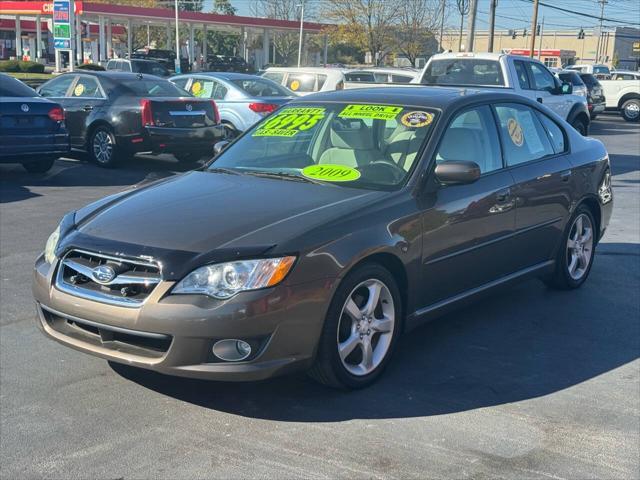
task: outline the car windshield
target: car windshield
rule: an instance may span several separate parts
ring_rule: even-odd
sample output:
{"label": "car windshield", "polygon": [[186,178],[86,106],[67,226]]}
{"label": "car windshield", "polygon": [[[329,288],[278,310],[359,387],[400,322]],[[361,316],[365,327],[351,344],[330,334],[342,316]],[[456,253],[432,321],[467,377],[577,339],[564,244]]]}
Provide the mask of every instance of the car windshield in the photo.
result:
{"label": "car windshield", "polygon": [[262,121],[228,147],[208,168],[215,171],[221,169],[236,173],[266,176],[287,180],[317,182],[351,187],[389,190],[403,184],[418,161],[421,150],[436,118],[436,113],[428,109],[393,105],[332,103],[319,104],[288,105]]}
{"label": "car windshield", "polygon": [[590,88],[600,85],[597,79],[593,75],[589,74],[580,74],[580,76],[584,83]]}
{"label": "car windshield", "polygon": [[0,74],[0,97],[38,97],[39,95],[31,88],[26,85],[20,81],[5,75]]}
{"label": "car windshield", "polygon": [[122,82],[124,87],[132,92],[136,96],[169,97],[191,96],[190,94],[176,86],[170,82],[165,80],[155,80],[147,78],[148,79],[135,79]]}
{"label": "car windshield", "polygon": [[288,91],[274,82],[264,79],[235,79],[230,81],[250,96],[255,97],[289,96],[293,95]]}
{"label": "car windshield", "polygon": [[426,67],[421,83],[433,85],[461,85],[466,86],[470,85],[485,86],[504,86],[504,80],[501,67],[499,62],[494,60],[466,58],[448,58],[446,59],[432,60]]}
{"label": "car windshield", "polygon": [[159,64],[154,62],[135,62],[134,64],[136,72],[151,74],[158,76],[163,76],[169,73],[166,68]]}

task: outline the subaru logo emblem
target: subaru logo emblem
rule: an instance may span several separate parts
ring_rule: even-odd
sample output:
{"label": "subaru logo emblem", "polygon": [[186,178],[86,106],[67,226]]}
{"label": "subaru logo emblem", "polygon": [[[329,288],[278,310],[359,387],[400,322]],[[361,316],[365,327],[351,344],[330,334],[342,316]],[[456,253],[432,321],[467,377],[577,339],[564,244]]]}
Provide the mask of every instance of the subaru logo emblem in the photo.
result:
{"label": "subaru logo emblem", "polygon": [[116,273],[113,268],[107,265],[101,265],[96,267],[92,270],[92,276],[95,281],[99,283],[104,284],[108,283],[116,277]]}
{"label": "subaru logo emblem", "polygon": [[187,104],[186,106],[186,110],[190,112],[191,110],[192,112],[192,108],[193,108],[191,104]]}
{"label": "subaru logo emblem", "polygon": [[28,113],[30,109],[29,105],[25,104],[22,104],[21,106],[21,110],[26,113],[27,111]]}

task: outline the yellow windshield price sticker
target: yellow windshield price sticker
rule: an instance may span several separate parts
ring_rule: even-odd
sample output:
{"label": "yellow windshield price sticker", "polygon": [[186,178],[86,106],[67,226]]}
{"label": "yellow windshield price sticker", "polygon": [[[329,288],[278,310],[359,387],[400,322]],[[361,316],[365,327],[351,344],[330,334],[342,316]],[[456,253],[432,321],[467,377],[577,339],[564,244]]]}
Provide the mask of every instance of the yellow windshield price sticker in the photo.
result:
{"label": "yellow windshield price sticker", "polygon": [[201,93],[202,89],[202,84],[199,82],[194,82],[191,88],[192,95],[193,94],[197,96]]}
{"label": "yellow windshield price sticker", "polygon": [[403,107],[395,106],[373,105],[367,105],[356,104],[352,105],[347,105],[338,116],[342,118],[363,119],[369,119],[390,120],[395,119],[398,114],[403,110]]}
{"label": "yellow windshield price sticker", "polygon": [[297,80],[293,80],[290,85],[290,89],[293,91],[297,91],[300,87],[300,82]]}
{"label": "yellow windshield price sticker", "polygon": [[308,130],[314,127],[318,122],[324,118],[325,109],[313,107],[299,107],[297,108],[287,108],[270,118],[255,131],[251,136],[258,137],[262,136],[277,137],[290,137],[295,136],[298,132]]}
{"label": "yellow windshield price sticker", "polygon": [[81,96],[84,92],[85,88],[83,84],[78,84],[74,89],[74,96]]}
{"label": "yellow windshield price sticker", "polygon": [[333,182],[343,182],[354,181],[360,178],[361,175],[359,171],[353,168],[347,166],[334,164],[324,164],[322,165],[314,165],[304,168],[301,173],[305,177],[312,179]]}
{"label": "yellow windshield price sticker", "polygon": [[517,120],[513,118],[508,118],[507,125],[508,133],[512,141],[516,146],[521,147],[524,142],[523,132],[521,127]]}

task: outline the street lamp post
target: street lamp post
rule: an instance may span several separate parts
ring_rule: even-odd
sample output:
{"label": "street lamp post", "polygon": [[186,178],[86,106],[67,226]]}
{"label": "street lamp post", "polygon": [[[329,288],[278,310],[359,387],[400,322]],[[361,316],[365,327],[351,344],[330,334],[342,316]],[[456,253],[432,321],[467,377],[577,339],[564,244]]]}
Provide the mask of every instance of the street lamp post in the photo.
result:
{"label": "street lamp post", "polygon": [[299,68],[301,65],[302,46],[303,38],[303,33],[304,11],[304,0],[302,0],[301,4],[297,5],[301,7],[300,24],[299,36],[298,55],[298,59],[297,64]]}
{"label": "street lamp post", "polygon": [[175,0],[175,28],[176,36],[175,34],[176,46],[176,57],[174,66],[176,75],[181,73],[180,51],[179,34],[179,28],[178,5],[178,0]]}

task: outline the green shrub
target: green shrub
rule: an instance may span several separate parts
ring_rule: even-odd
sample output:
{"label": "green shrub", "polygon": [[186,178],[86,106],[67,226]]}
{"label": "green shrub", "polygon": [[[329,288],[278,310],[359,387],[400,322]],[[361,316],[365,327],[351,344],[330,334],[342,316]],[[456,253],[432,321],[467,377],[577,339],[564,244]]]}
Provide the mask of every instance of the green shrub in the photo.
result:
{"label": "green shrub", "polygon": [[16,60],[2,60],[4,61],[0,61],[0,71],[5,72],[18,72],[20,71],[19,64],[20,62]]}
{"label": "green shrub", "polygon": [[105,68],[98,64],[82,64],[77,67],[77,68],[82,70],[97,71],[105,71]]}
{"label": "green shrub", "polygon": [[44,73],[45,69],[44,65],[36,62],[30,61],[19,61],[19,71],[27,73]]}

